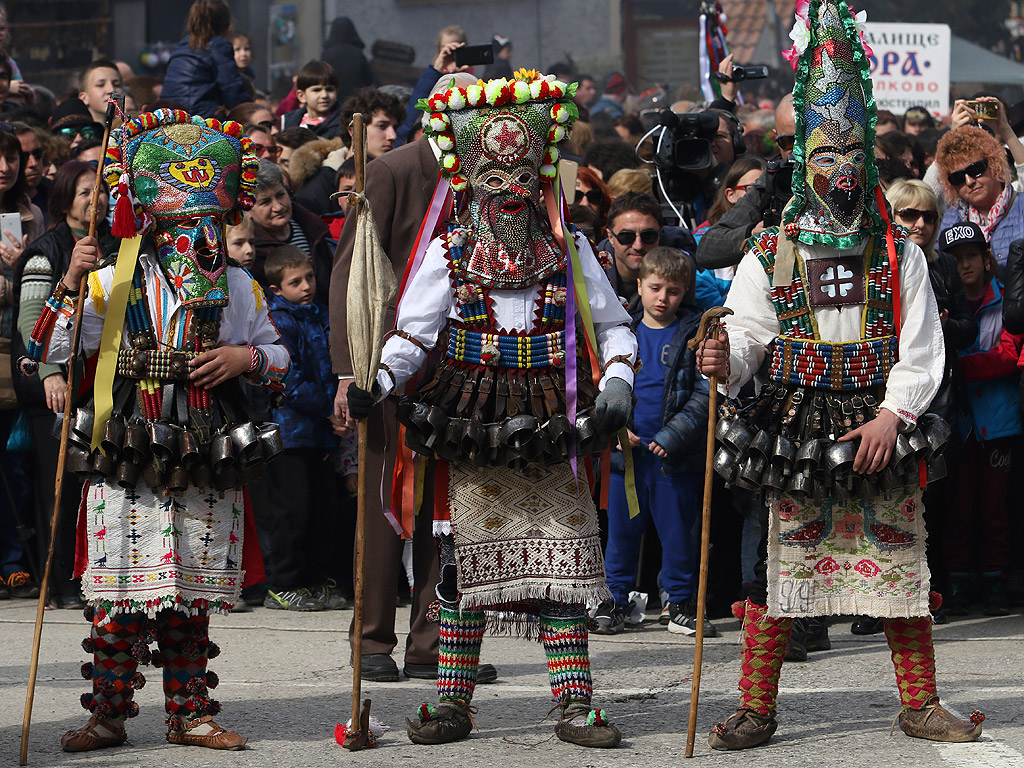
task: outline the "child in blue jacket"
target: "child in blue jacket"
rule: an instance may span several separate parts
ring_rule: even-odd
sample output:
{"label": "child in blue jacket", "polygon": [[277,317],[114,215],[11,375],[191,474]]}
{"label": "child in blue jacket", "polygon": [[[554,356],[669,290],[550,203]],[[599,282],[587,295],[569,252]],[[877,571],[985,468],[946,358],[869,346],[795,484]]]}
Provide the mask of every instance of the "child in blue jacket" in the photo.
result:
{"label": "child in blue jacket", "polygon": [[[652,518],[663,547],[661,583],[669,598],[669,632],[695,635],[697,630],[696,602],[698,561],[694,533],[697,528],[704,464],[709,393],[708,381],[697,374],[695,354],[686,348],[686,342],[695,335],[702,315],[696,307],[682,303],[694,272],[688,257],[677,249],[661,246],[648,251],[641,263],[638,282],[642,311],[633,319],[643,366],[637,373],[634,388],[636,403],[630,437],[640,514],[630,520],[623,471],[614,461],[610,473],[606,580],[615,602],[602,604],[595,615],[598,635],[622,632],[629,611],[628,596],[636,580],[641,536]],[[714,627],[705,621],[705,636],[715,636]]]}
{"label": "child in blue jacket", "polygon": [[264,605],[269,608],[304,611],[343,607],[344,601],[330,575],[341,546],[336,529],[341,493],[338,478],[327,458],[339,445],[331,422],[336,381],[330,364],[328,310],[315,302],[316,280],[308,254],[293,245],[283,245],[270,253],[264,267],[270,290],[269,311],[283,342],[292,356],[293,366],[285,383],[285,405],[274,412],[274,421],[280,425],[285,450],[270,470],[270,496],[272,509],[269,590]]}

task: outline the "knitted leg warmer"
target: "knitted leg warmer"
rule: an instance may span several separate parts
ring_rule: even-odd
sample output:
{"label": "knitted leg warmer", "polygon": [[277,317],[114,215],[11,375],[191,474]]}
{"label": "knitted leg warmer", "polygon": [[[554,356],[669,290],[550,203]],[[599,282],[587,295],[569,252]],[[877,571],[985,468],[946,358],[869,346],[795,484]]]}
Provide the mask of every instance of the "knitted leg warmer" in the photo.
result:
{"label": "knitted leg warmer", "polygon": [[590,703],[593,691],[588,645],[587,617],[581,613],[578,617],[565,618],[540,615],[540,637],[545,649],[552,693],[560,704],[575,702]]}
{"label": "knitted leg warmer", "polygon": [[133,700],[134,689],[141,688],[146,682],[142,674],[137,672],[139,661],[148,662],[148,648],[140,637],[145,619],[136,614],[129,614],[109,617],[102,608],[93,613],[90,637],[83,641],[83,649],[93,654],[93,662],[83,664],[81,671],[84,678],[93,680],[93,692],[84,694],[81,699],[82,706],[94,714],[109,719],[123,719],[138,715],[138,706]]}
{"label": "knitted leg warmer", "polygon": [[766,716],[772,715],[775,710],[781,668],[792,628],[792,618],[772,618],[767,616],[765,607],[758,606],[748,600],[745,605],[743,629],[741,678],[739,684],[740,694],[740,707],[752,710]]}
{"label": "knitted leg warmer", "polygon": [[216,674],[207,670],[208,660],[220,654],[218,646],[209,640],[209,618],[205,613],[195,616],[188,616],[175,611],[162,611],[157,617],[159,632],[158,641],[164,667],[163,677],[167,723],[173,730],[186,730],[188,721],[206,715],[216,715],[220,710],[220,703],[209,698],[209,689],[215,688],[218,682]]}
{"label": "knitted leg warmer", "polygon": [[931,618],[926,616],[908,619],[900,618],[884,619],[884,627],[894,666],[902,704],[911,709],[921,709],[932,697],[936,696],[934,647],[932,640]]}
{"label": "knitted leg warmer", "polygon": [[475,687],[481,646],[487,619],[483,611],[460,611],[456,608],[449,608],[442,605],[439,610],[439,630],[440,640],[438,656],[438,671],[437,688],[439,700],[443,703],[447,701],[461,703],[464,707],[470,705]]}

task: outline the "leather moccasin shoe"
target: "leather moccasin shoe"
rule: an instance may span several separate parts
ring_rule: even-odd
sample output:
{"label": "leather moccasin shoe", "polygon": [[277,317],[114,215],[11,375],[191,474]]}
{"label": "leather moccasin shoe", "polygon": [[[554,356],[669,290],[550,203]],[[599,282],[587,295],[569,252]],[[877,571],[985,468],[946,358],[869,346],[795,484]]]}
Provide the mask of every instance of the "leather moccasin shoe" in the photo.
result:
{"label": "leather moccasin shoe", "polygon": [[753,747],[768,742],[777,729],[777,722],[773,715],[763,715],[750,709],[740,708],[723,723],[716,724],[709,734],[708,743],[715,750],[738,750]]}
{"label": "leather moccasin shoe", "polygon": [[555,733],[560,740],[586,747],[599,748],[614,748],[621,742],[621,734],[617,727],[607,721],[603,710],[593,710],[589,703],[573,702],[564,706],[559,721],[555,727]]}
{"label": "leather moccasin shoe", "polygon": [[976,710],[968,720],[961,720],[942,707],[937,696],[930,698],[922,709],[912,709],[905,706],[898,717],[900,728],[910,737],[943,742],[968,742],[977,740],[981,735],[984,716]]}
{"label": "leather moccasin shoe", "polygon": [[127,740],[127,734],[123,726],[105,718],[94,715],[85,725],[77,729],[66,732],[61,739],[61,746],[65,752],[82,752],[123,745]]}
{"label": "leather moccasin shoe", "polygon": [[411,741],[418,744],[437,744],[450,743],[468,737],[473,727],[471,712],[476,710],[457,702],[452,701],[433,705],[424,705],[420,707],[418,721],[407,719],[407,733]]}
{"label": "leather moccasin shoe", "polygon": [[167,741],[172,744],[204,747],[214,749],[235,751],[243,749],[248,739],[220,726],[208,715],[207,715],[187,722],[185,730],[170,730],[167,735]]}

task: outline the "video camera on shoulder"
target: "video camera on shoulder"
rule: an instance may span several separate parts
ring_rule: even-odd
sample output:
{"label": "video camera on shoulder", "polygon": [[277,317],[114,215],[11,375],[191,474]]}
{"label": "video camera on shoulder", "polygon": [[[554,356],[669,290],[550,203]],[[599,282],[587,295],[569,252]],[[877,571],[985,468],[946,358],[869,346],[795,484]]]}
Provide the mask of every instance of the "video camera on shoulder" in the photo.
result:
{"label": "video camera on shoulder", "polygon": [[792,182],[794,170],[794,162],[791,158],[785,161],[777,158],[770,161],[767,166],[765,178],[766,198],[767,202],[762,213],[762,221],[766,227],[781,225],[783,211],[792,196]]}

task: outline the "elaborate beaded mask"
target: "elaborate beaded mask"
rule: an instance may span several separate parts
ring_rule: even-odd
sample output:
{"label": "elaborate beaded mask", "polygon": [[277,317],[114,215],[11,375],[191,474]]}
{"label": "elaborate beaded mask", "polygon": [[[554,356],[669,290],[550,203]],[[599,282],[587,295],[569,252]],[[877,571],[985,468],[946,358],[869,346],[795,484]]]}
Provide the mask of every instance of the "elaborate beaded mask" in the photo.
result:
{"label": "elaborate beaded mask", "polygon": [[557,143],[563,139],[577,113],[572,98],[576,87],[541,77],[537,72],[519,70],[511,80],[499,79],[463,88],[452,87],[421,102],[421,107],[431,113],[428,131],[442,151],[439,165],[455,190],[466,194],[471,219],[462,271],[466,279],[494,288],[519,288],[539,282],[564,265],[564,256],[554,240],[541,198],[541,184],[556,177]]}
{"label": "elaborate beaded mask", "polygon": [[[806,16],[800,14],[800,2],[794,36],[797,41],[797,71],[794,99],[796,118],[796,141],[793,155],[796,165],[793,177],[793,198],[784,215],[787,234],[807,243],[819,243],[838,248],[852,247],[880,227],[880,221],[873,196],[877,181],[873,148],[876,113],[867,60],[857,21],[843,0],[811,0],[806,7]],[[805,36],[798,33],[803,24]]]}
{"label": "elaborate beaded mask", "polygon": [[222,235],[222,225],[240,222],[241,212],[252,207],[258,159],[248,151],[251,141],[243,135],[239,123],[215,121],[174,110],[160,110],[133,118],[117,133],[118,146],[107,150],[106,175],[118,201],[115,211],[113,234],[124,237],[147,232],[153,236],[164,271],[175,286],[184,305],[193,306],[221,306],[227,303],[226,251]]}

